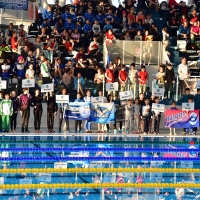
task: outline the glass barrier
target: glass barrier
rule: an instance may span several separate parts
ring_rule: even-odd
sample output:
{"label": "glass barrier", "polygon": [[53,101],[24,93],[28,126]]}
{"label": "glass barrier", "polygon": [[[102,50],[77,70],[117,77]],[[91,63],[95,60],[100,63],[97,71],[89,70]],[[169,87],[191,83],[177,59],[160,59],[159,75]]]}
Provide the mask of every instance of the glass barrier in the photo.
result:
{"label": "glass barrier", "polygon": [[143,64],[143,63],[147,64],[151,64],[158,65],[164,61],[166,62],[166,58],[168,62],[169,61],[168,57],[166,57],[164,49],[163,51],[162,43],[159,41],[127,41],[117,40],[112,44],[108,44],[105,40],[104,47],[104,63],[106,67],[106,65],[108,60],[112,61],[112,62],[118,57],[122,58],[122,63],[127,64],[133,63],[133,62],[137,64]]}

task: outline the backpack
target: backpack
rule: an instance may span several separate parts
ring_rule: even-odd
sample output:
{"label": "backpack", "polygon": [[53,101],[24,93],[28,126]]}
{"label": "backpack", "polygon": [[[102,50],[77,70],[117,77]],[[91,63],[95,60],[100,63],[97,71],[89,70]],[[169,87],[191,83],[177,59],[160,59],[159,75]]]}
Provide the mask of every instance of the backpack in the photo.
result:
{"label": "backpack", "polygon": [[26,95],[22,95],[20,96],[21,104],[21,109],[26,110],[28,108],[29,104],[29,97]]}

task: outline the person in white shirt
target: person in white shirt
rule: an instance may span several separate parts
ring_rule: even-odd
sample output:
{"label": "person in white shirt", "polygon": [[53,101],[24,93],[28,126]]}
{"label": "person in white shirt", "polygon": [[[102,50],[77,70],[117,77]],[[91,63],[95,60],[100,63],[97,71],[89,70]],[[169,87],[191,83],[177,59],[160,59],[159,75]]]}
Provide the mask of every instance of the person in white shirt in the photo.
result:
{"label": "person in white shirt", "polygon": [[185,57],[184,56],[181,60],[181,64],[178,65],[178,72],[180,84],[181,91],[181,95],[182,95],[184,91],[183,88],[184,83],[184,79],[186,79],[190,77],[190,72],[189,68],[187,64],[187,61]]}
{"label": "person in white shirt", "polygon": [[34,79],[35,70],[34,72],[33,68],[33,64],[30,64],[29,67],[30,68],[26,70],[26,78],[29,79]]}
{"label": "person in white shirt", "polygon": [[164,66],[160,65],[158,73],[156,75],[156,79],[158,87],[159,88],[164,88],[165,78]]}
{"label": "person in white shirt", "polygon": [[135,100],[136,96],[136,89],[138,74],[138,72],[135,68],[135,63],[131,63],[129,73],[129,77],[131,84],[131,89],[133,93],[133,97]]}

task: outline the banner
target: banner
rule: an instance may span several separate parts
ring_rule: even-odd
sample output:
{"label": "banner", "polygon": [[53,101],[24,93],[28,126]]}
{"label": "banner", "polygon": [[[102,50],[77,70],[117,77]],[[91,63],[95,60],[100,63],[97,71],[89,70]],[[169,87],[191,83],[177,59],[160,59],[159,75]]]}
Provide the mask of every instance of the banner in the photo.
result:
{"label": "banner", "polygon": [[125,106],[117,106],[116,109],[116,122],[124,122],[125,120]]}
{"label": "banner", "polygon": [[133,97],[133,93],[131,89],[130,91],[120,92],[119,93],[120,100],[125,100],[134,98]]}
{"label": "banner", "polygon": [[69,103],[69,95],[56,95],[56,103]]}
{"label": "banner", "polygon": [[6,9],[21,10],[28,10],[28,0],[14,0],[16,1],[12,0],[1,0],[0,3],[0,8]]}
{"label": "banner", "polygon": [[186,128],[199,127],[199,111],[197,110],[191,111],[173,110],[166,110],[165,113],[165,127],[170,128]]}
{"label": "banner", "polygon": [[108,123],[114,124],[115,122],[115,104],[113,103],[92,103],[91,106],[91,111],[90,118],[91,122],[93,122],[103,124],[110,124]]}
{"label": "banner", "polygon": [[163,104],[152,103],[152,111],[161,112],[165,112],[165,105]]}
{"label": "banner", "polygon": [[52,83],[50,84],[42,84],[41,87],[41,93],[52,92],[54,91],[54,84]]}
{"label": "banner", "polygon": [[183,96],[186,88],[190,88],[190,94],[195,95],[197,92],[198,81],[200,81],[200,79],[194,78],[190,78],[192,79],[185,79],[182,81],[183,85],[182,83],[181,88],[182,94]]}
{"label": "banner", "polygon": [[153,88],[152,93],[153,96],[164,96],[164,88]]}
{"label": "banner", "polygon": [[69,103],[67,107],[65,109],[65,113],[64,118],[70,120],[88,120],[90,116],[90,102],[72,102],[74,103]]}
{"label": "banner", "polygon": [[114,82],[116,83],[106,83],[106,91],[118,91],[118,82]]}
{"label": "banner", "polygon": [[35,79],[23,79],[22,82],[22,88],[31,88],[35,87]]}

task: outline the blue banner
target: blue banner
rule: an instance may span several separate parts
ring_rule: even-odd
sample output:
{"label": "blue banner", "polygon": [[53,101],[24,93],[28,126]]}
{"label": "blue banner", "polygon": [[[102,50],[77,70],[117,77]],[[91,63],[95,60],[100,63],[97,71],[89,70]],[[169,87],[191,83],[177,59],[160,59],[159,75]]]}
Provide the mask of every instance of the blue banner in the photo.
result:
{"label": "blue banner", "polygon": [[115,122],[115,107],[114,103],[92,103],[91,106],[90,121],[93,122],[103,124],[114,124]]}
{"label": "blue banner", "polygon": [[74,103],[69,103],[68,105],[65,109],[65,113],[64,118],[70,120],[88,120],[90,116],[90,103],[86,102],[72,102]]}
{"label": "blue banner", "polygon": [[1,0],[0,3],[0,8],[8,9],[19,10],[28,10],[28,0],[14,0],[16,1],[12,0]]}

